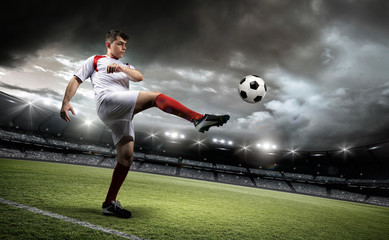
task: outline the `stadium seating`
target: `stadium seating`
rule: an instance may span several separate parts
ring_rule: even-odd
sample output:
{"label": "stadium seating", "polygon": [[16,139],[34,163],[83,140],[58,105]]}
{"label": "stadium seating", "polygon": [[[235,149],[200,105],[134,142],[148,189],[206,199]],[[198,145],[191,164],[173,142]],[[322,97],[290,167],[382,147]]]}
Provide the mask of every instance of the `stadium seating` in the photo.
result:
{"label": "stadium seating", "polygon": [[335,189],[331,189],[331,197],[339,199],[347,200],[352,201],[363,202],[366,197],[365,195],[351,192],[342,190]]}
{"label": "stadium seating", "polygon": [[259,177],[255,178],[254,179],[255,183],[258,187],[270,189],[285,191],[291,192],[292,190],[286,182],[278,180],[275,180],[263,179]]}
{"label": "stadium seating", "polygon": [[182,161],[182,165],[194,166],[198,167],[207,168],[213,169],[213,164],[209,162],[204,162],[192,160],[184,159]]}
{"label": "stadium seating", "polygon": [[321,196],[327,196],[326,189],[325,187],[318,186],[310,184],[301,183],[297,182],[291,182],[291,184],[296,191],[296,192],[301,193],[312,195]]}
{"label": "stadium seating", "polygon": [[214,173],[210,171],[206,171],[202,170],[185,168],[181,168],[180,172],[180,176],[182,177],[193,178],[202,180],[215,181]]}
{"label": "stadium seating", "polygon": [[249,186],[254,186],[253,182],[251,181],[249,177],[232,174],[224,173],[217,173],[217,177],[219,182],[227,183],[232,184],[242,185]]}
{"label": "stadium seating", "polygon": [[145,172],[162,174],[167,175],[175,175],[176,173],[176,169],[177,168],[166,165],[161,165],[150,163],[142,163],[144,164],[139,164],[136,170],[139,171]]}

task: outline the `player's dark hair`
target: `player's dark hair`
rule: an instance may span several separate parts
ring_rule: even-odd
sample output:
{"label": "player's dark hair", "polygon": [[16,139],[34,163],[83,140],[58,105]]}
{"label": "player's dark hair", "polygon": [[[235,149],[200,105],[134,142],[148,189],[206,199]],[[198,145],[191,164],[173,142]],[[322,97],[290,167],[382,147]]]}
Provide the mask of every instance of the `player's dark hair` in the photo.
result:
{"label": "player's dark hair", "polygon": [[129,38],[129,36],[125,33],[122,31],[118,29],[111,29],[108,33],[107,31],[106,37],[106,41],[108,41],[112,43],[113,42],[116,40],[117,36],[119,36],[124,39],[123,40],[127,41]]}

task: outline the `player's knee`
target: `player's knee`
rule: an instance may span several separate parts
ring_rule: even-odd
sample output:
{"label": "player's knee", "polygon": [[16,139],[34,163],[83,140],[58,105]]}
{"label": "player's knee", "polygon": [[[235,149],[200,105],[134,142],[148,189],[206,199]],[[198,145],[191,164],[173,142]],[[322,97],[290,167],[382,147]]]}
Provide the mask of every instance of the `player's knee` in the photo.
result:
{"label": "player's knee", "polygon": [[119,156],[118,155],[118,159],[121,164],[125,166],[131,166],[133,161],[133,154],[131,153],[125,153],[127,154],[123,154]]}
{"label": "player's knee", "polygon": [[157,97],[162,93],[158,91],[153,91],[151,92],[153,95],[152,94],[153,98],[151,100],[151,106],[156,106],[156,101]]}
{"label": "player's knee", "polygon": [[158,91],[152,91],[153,95],[156,97],[162,93]]}

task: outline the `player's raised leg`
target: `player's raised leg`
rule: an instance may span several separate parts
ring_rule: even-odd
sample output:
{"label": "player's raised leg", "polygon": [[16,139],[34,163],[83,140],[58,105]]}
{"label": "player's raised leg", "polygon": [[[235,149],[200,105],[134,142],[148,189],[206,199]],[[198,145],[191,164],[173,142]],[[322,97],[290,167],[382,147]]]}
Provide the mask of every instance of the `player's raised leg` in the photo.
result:
{"label": "player's raised leg", "polygon": [[219,116],[207,114],[203,115],[192,110],[186,107],[174,99],[167,96],[157,91],[152,92],[141,92],[139,93],[135,108],[135,114],[151,107],[157,107],[163,111],[178,116],[187,120],[193,123],[196,128],[201,132],[208,131],[210,127],[215,126],[220,126],[227,122],[231,118],[227,115],[223,115]]}
{"label": "player's raised leg", "polygon": [[111,182],[106,198],[105,202],[103,203],[102,210],[103,214],[116,216],[120,218],[131,218],[131,212],[125,209],[123,209],[119,201],[116,200],[117,195],[125,179],[132,164],[133,160],[133,156],[134,142],[131,136],[124,136],[115,146],[116,148],[118,161],[116,165],[113,173]]}

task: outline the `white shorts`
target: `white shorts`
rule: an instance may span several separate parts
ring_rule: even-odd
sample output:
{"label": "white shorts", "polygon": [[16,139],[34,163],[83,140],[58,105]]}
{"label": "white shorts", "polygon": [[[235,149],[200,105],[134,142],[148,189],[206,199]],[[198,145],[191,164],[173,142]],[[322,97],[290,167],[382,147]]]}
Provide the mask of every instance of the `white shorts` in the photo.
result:
{"label": "white shorts", "polygon": [[101,104],[98,109],[98,116],[112,132],[113,141],[115,145],[120,141],[122,137],[126,136],[130,136],[135,139],[134,129],[133,120],[132,122],[134,111],[135,105],[140,91],[121,91],[119,92],[113,92],[106,96]]}

